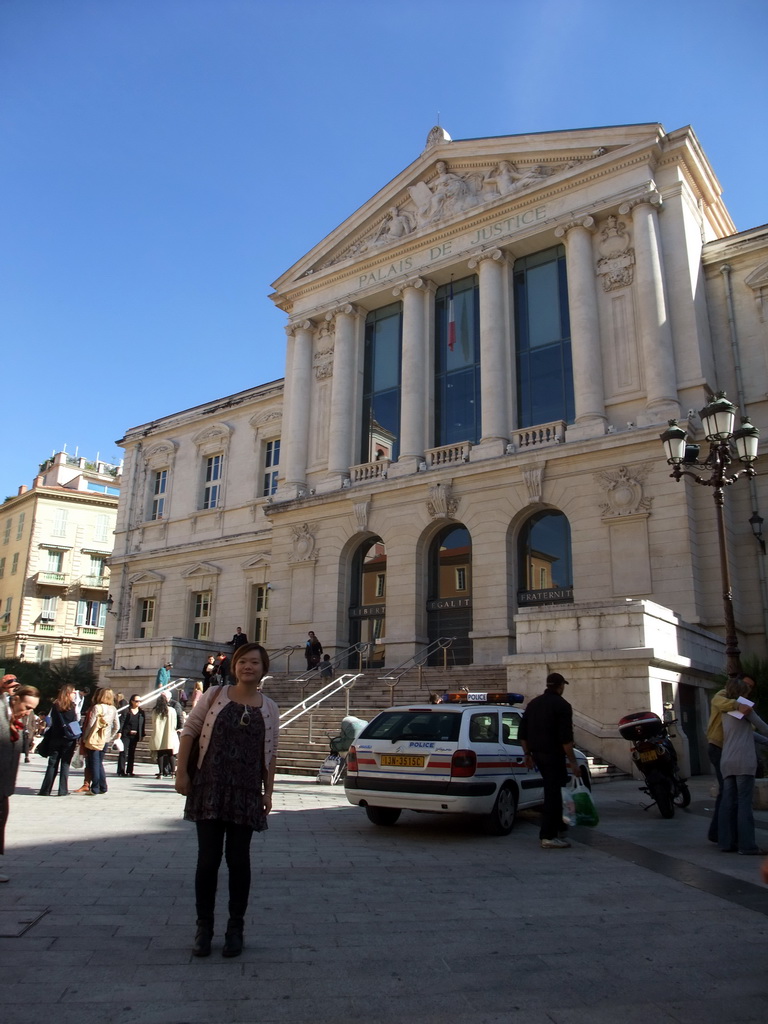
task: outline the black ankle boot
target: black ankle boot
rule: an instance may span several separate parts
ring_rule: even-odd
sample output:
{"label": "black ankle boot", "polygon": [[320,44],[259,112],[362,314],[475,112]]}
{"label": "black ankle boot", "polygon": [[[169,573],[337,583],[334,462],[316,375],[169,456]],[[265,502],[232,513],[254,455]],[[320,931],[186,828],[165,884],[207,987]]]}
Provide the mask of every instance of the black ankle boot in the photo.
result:
{"label": "black ankle boot", "polygon": [[223,957],[235,957],[241,955],[243,948],[243,920],[230,918],[227,925],[222,953]]}
{"label": "black ankle boot", "polygon": [[210,955],[211,951],[211,942],[213,934],[213,926],[212,922],[197,919],[197,928],[193,950],[193,955],[199,957],[206,957]]}

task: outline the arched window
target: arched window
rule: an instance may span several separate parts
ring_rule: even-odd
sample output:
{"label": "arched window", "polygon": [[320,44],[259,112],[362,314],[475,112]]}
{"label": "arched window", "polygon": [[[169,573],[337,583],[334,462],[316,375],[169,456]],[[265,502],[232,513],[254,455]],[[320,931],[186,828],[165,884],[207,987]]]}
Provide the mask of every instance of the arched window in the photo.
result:
{"label": "arched window", "polygon": [[[368,667],[382,667],[384,663],[384,647],[380,642],[385,634],[386,608],[386,581],[387,563],[386,548],[381,538],[375,537],[364,542],[356,551],[353,559],[349,615],[350,633],[350,644],[363,643],[368,645],[363,655],[364,664]],[[358,663],[356,659],[354,664],[349,667],[356,667]]]}
{"label": "arched window", "polygon": [[[444,528],[433,540],[429,552],[429,590],[427,604],[428,634],[430,644],[442,637],[455,638],[448,655],[449,664],[472,664],[472,643],[469,637],[472,627],[472,549],[470,533],[462,525],[452,525]],[[443,664],[443,653],[439,650],[430,657],[429,665]]]}
{"label": "arched window", "polygon": [[518,544],[518,606],[569,602],[573,602],[573,583],[570,527],[567,519],[561,512],[550,510],[537,513],[528,519],[521,529]]}

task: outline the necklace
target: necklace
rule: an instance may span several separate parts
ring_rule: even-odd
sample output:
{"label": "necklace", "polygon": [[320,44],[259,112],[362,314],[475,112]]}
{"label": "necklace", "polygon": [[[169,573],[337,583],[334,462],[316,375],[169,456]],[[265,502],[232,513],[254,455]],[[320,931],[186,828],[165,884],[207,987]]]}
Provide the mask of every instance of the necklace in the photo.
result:
{"label": "necklace", "polygon": [[251,719],[251,708],[246,703],[244,706],[245,709],[242,714],[239,721],[239,725],[243,727],[249,726]]}

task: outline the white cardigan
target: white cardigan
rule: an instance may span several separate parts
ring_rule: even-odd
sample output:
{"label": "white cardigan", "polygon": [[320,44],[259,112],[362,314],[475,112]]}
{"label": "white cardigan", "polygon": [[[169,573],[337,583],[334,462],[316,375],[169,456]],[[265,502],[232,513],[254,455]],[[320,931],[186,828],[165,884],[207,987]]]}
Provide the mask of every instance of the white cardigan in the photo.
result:
{"label": "white cardigan", "polygon": [[[231,701],[228,694],[229,685],[210,687],[197,702],[189,714],[182,731],[181,736],[199,737],[199,753],[197,768],[201,766],[210,741],[215,721],[221,710]],[[263,704],[260,709],[265,725],[264,752],[264,770],[268,770],[277,752],[279,724],[279,708],[273,700],[262,693]]]}

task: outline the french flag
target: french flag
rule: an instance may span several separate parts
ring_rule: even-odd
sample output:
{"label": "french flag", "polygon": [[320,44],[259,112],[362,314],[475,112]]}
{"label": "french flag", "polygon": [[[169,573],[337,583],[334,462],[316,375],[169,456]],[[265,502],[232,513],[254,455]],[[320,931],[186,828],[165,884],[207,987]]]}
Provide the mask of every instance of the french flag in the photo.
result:
{"label": "french flag", "polygon": [[453,353],[456,343],[456,328],[454,304],[454,299],[453,286],[451,281],[450,285],[448,309],[448,349]]}

